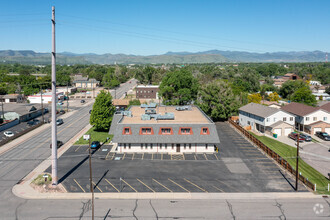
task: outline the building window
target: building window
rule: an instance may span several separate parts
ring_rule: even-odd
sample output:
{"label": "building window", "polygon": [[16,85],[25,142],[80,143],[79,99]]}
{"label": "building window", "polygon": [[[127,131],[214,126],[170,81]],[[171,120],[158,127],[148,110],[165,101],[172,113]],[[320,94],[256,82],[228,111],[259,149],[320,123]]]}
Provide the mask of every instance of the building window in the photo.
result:
{"label": "building window", "polygon": [[150,145],[150,149],[153,149],[153,144],[151,143]]}
{"label": "building window", "polygon": [[270,120],[270,118],[268,118],[267,117],[266,122],[269,122]]}
{"label": "building window", "polygon": [[129,142],[128,147],[130,150],[131,148],[131,144]]}
{"label": "building window", "polygon": [[317,117],[313,117],[313,121],[317,121]]}
{"label": "building window", "polygon": [[173,132],[172,128],[160,128],[159,134],[168,135],[172,135],[173,133]]}
{"label": "building window", "polygon": [[184,149],[186,149],[186,144],[184,144]]}
{"label": "building window", "polygon": [[201,135],[209,135],[210,133],[209,134],[209,129],[207,127],[203,127],[201,130]]}
{"label": "building window", "polygon": [[306,121],[309,121],[309,117],[306,117]]}
{"label": "building window", "polygon": [[191,151],[191,144],[189,144],[189,148]]}
{"label": "building window", "polygon": [[293,117],[290,117],[290,121],[293,121]]}
{"label": "building window", "polygon": [[123,132],[122,134],[125,135],[131,135],[132,133],[131,132],[131,128],[129,127],[124,127]]}
{"label": "building window", "polygon": [[205,148],[207,151],[208,147],[208,144],[205,144]]}
{"label": "building window", "polygon": [[148,144],[146,143],[145,145],[145,149],[148,149]]}
{"label": "building window", "polygon": [[126,149],[126,143],[124,143],[124,149]]}
{"label": "building window", "polygon": [[274,122],[276,122],[276,117],[274,117]]}
{"label": "building window", "polygon": [[143,148],[143,144],[141,142],[141,151]]}
{"label": "building window", "polygon": [[165,142],[165,149],[167,149],[167,144]]}
{"label": "building window", "polygon": [[283,121],[286,121],[286,117],[283,117]]}
{"label": "building window", "polygon": [[172,142],[172,151],[174,148],[174,144]]}
{"label": "building window", "polygon": [[323,117],[323,121],[327,121],[327,117]]}
{"label": "building window", "polygon": [[193,134],[192,129],[193,128],[189,128],[185,127],[186,128],[180,128],[179,132],[180,136],[182,134],[186,135],[186,134],[190,135],[188,134]]}
{"label": "building window", "polygon": [[154,133],[153,134],[153,129],[150,127],[144,127],[140,128],[140,135],[153,135]]}
{"label": "building window", "polygon": [[159,147],[160,145],[160,149],[162,149],[162,144],[160,142]]}

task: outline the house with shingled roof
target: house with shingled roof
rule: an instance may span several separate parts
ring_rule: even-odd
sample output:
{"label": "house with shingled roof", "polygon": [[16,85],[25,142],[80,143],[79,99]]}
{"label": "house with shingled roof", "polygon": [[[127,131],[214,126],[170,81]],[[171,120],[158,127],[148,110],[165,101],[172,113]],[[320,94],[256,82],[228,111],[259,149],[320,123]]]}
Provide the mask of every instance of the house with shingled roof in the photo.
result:
{"label": "house with shingled roof", "polygon": [[314,134],[318,131],[320,131],[330,133],[330,116],[329,105],[325,105],[320,107],[316,107],[305,105],[306,104],[292,102],[292,103],[282,107],[281,110],[288,112],[294,115],[295,115],[295,128],[301,131],[303,131],[310,134]]}
{"label": "house with shingled roof", "polygon": [[286,136],[294,130],[294,115],[277,108],[274,108],[259,104],[255,103],[249,103],[239,109],[239,124],[243,127],[251,127],[251,130],[262,133],[265,133],[270,135],[275,134],[278,136]]}

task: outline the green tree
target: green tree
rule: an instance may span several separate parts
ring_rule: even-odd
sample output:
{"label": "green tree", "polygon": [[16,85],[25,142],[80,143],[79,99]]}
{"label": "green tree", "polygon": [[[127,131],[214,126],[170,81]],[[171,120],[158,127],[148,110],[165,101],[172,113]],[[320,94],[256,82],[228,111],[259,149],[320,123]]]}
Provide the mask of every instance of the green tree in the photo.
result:
{"label": "green tree", "polygon": [[294,80],[296,81],[289,80],[282,84],[282,86],[279,93],[284,98],[290,98],[291,95],[298,89],[304,87],[309,89],[307,84],[304,82],[300,80]]}
{"label": "green tree", "polygon": [[163,99],[165,104],[180,105],[185,104],[192,101],[196,99],[199,86],[197,79],[193,76],[191,72],[185,69],[181,69],[169,73],[164,77],[160,85],[160,90],[159,94]]}
{"label": "green tree", "polygon": [[235,96],[229,84],[223,81],[218,80],[209,83],[203,86],[200,90],[198,94],[198,101],[197,103],[200,108],[215,121],[222,120],[226,120],[237,112],[241,104],[239,96]]}
{"label": "green tree", "polygon": [[99,131],[108,131],[110,127],[115,109],[115,108],[112,103],[112,97],[110,93],[106,92],[103,89],[96,98],[93,107],[90,119],[90,124],[95,126],[95,129]]}
{"label": "green tree", "polygon": [[270,93],[268,97],[269,101],[274,101],[278,102],[281,98],[279,96],[276,92],[272,92],[274,93]]}
{"label": "green tree", "polygon": [[308,88],[304,87],[300,87],[296,92],[295,91],[291,97],[291,100],[295,102],[305,103],[305,104],[309,105],[313,105],[315,106],[317,102],[316,98],[312,93],[312,91]]}

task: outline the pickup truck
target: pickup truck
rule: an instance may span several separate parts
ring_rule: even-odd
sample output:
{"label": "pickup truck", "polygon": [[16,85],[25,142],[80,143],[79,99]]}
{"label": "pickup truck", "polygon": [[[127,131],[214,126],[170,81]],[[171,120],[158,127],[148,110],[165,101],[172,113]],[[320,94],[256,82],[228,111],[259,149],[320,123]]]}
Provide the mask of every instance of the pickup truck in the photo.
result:
{"label": "pickup truck", "polygon": [[[294,132],[292,132],[287,136],[290,138],[296,141],[297,141],[298,137],[298,133]],[[299,136],[299,142],[303,142],[304,140],[305,139]]]}

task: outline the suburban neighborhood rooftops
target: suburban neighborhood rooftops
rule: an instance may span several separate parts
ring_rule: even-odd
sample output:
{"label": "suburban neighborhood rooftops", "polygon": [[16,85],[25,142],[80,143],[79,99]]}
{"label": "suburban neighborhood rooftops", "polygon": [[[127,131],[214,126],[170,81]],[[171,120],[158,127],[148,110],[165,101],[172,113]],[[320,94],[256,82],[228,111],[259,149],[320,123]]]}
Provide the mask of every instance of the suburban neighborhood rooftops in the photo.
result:
{"label": "suburban neighborhood rooftops", "polygon": [[325,124],[329,124],[329,123],[322,121],[317,121],[313,123],[312,123],[306,126],[312,126],[323,123]]}
{"label": "suburban neighborhood rooftops", "polygon": [[304,104],[293,102],[287,105],[282,107],[281,110],[283,110],[299,116],[304,116],[309,114],[319,109],[320,108],[309,106]]}
{"label": "suburban neighborhood rooftops", "polygon": [[269,126],[269,127],[273,127],[272,128],[279,126],[278,125],[284,124],[283,123],[288,125],[291,126],[293,126],[289,124],[289,123],[281,121],[278,121]]}
{"label": "suburban neighborhood rooftops", "polygon": [[142,121],[141,116],[145,114],[145,108],[141,108],[140,106],[133,106],[128,110],[132,112],[132,117],[124,116],[122,120],[118,123],[125,124],[209,124],[214,122],[206,116],[198,107],[194,106],[192,106],[191,110],[181,111],[177,111],[176,108],[178,106],[160,106],[155,108],[157,114],[161,115],[165,115],[165,113],[174,113],[174,120],[157,120],[153,119],[149,120],[143,120]]}
{"label": "suburban neighborhood rooftops", "polygon": [[273,108],[259,104],[255,103],[250,103],[240,108],[239,110],[249,113],[265,118],[280,111],[279,109],[275,108]]}
{"label": "suburban neighborhood rooftops", "polygon": [[330,113],[330,102],[328,103],[323,105],[319,107],[319,108],[324,110]]}

